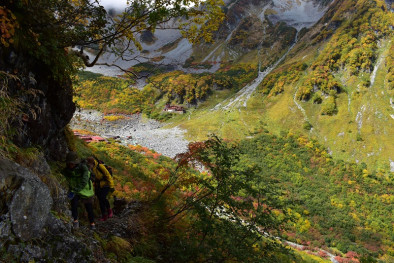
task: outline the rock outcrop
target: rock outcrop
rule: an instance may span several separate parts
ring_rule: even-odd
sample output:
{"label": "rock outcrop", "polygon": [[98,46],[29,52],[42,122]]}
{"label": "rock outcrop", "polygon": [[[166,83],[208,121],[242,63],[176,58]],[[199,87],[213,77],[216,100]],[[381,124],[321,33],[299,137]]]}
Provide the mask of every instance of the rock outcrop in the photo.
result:
{"label": "rock outcrop", "polygon": [[[4,230],[11,230],[15,236],[23,241],[27,241],[32,239],[41,237],[42,230],[46,222],[50,210],[52,206],[52,199],[48,187],[27,169],[17,165],[9,160],[3,159],[0,162],[0,173],[1,205],[1,212],[2,216],[8,219],[1,222]],[[4,225],[9,223],[9,226]]]}
{"label": "rock outcrop", "polygon": [[[14,260],[18,260],[18,262],[47,262],[48,258],[52,262],[93,262],[92,250],[96,250],[94,240],[87,241],[85,239],[80,239],[73,235],[69,224],[57,218],[51,213],[54,203],[52,198],[50,189],[33,173],[29,170],[7,159],[0,158],[0,262],[8,262]],[[86,235],[88,240],[90,235]]]}
{"label": "rock outcrop", "polygon": [[10,50],[0,49],[0,71],[8,72],[17,76],[17,79],[10,79],[7,84],[8,96],[17,98],[19,102],[19,116],[14,117],[16,120],[12,125],[17,131],[13,139],[16,144],[21,147],[41,146],[45,151],[46,156],[52,159],[61,160],[67,152],[67,146],[65,142],[63,131],[64,127],[68,124],[72,117],[75,110],[75,105],[72,100],[72,85],[69,76],[54,76],[52,69],[43,62],[29,55]]}

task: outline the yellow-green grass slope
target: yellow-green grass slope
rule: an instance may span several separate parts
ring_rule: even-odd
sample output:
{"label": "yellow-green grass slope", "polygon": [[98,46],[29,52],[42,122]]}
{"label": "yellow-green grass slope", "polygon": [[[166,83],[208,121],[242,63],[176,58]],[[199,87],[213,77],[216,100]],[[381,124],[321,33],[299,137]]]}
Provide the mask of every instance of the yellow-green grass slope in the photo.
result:
{"label": "yellow-green grass slope", "polygon": [[[371,166],[389,169],[389,160],[394,160],[394,110],[390,104],[390,99],[394,100],[394,90],[391,78],[393,67],[393,38],[392,31],[383,22],[381,32],[374,41],[373,55],[361,62],[372,63],[367,70],[360,69],[355,73],[353,58],[353,54],[363,49],[367,43],[371,28],[375,28],[377,21],[365,22],[363,19],[372,13],[374,17],[379,16],[381,21],[392,21],[393,14],[378,8],[382,3],[377,0],[375,8],[360,11],[360,18],[356,17],[348,23],[347,19],[333,36],[318,44],[313,45],[301,41],[293,50],[282,64],[267,77],[285,75],[285,79],[274,77],[274,88],[267,90],[263,83],[248,102],[247,107],[233,108],[226,110],[212,110],[218,102],[215,98],[220,98],[221,94],[212,96],[196,110],[191,108],[185,116],[175,118],[172,125],[178,125],[187,130],[188,139],[192,141],[203,140],[209,133],[215,133],[225,138],[238,139],[248,136],[261,122],[265,124],[269,130],[278,133],[289,130],[309,135],[317,139],[329,149],[334,157],[357,162],[365,162]],[[340,92],[323,92],[317,87],[315,92],[308,91],[323,99],[321,104],[313,103],[312,97],[307,101],[298,99],[305,91],[304,86],[313,79],[319,68],[325,66],[325,62],[333,51],[341,49],[337,41],[350,34],[355,34],[351,31],[355,23],[364,23],[370,27],[369,31],[358,33],[358,39],[351,39],[356,42],[343,56],[343,65],[336,68],[326,70],[333,83],[338,83]],[[334,104],[334,113],[321,114]],[[293,65],[301,65],[297,71],[290,71]],[[349,8],[347,0],[339,9]],[[363,5],[365,1],[359,1],[358,5]],[[366,65],[357,62],[362,67]],[[278,85],[282,81],[283,85]]]}

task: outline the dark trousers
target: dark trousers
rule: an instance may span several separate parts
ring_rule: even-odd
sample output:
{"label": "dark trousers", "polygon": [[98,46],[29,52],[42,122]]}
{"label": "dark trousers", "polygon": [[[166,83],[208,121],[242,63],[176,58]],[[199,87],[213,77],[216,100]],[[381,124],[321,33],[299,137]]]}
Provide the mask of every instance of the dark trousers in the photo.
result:
{"label": "dark trousers", "polygon": [[96,190],[96,194],[98,198],[101,212],[103,217],[107,215],[110,208],[110,204],[107,198],[110,188],[108,187],[102,187],[104,188],[97,187]]}
{"label": "dark trousers", "polygon": [[90,223],[94,223],[94,215],[93,211],[92,198],[82,198],[78,195],[74,195],[76,196],[71,200],[71,209],[74,220],[77,220],[78,218],[78,204],[80,200],[84,205],[88,214],[89,221]]}

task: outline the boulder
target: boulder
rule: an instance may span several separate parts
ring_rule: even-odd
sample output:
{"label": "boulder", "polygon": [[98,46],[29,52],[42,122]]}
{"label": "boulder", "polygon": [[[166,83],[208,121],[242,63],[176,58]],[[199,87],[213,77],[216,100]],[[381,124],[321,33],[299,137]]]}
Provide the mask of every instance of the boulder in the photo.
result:
{"label": "boulder", "polygon": [[[0,158],[0,188],[1,192],[0,197],[0,216],[5,217],[9,217],[10,226],[14,235],[23,241],[27,241],[35,238],[39,238],[46,223],[53,202],[48,187],[36,176],[27,169],[7,159]],[[3,221],[1,228],[3,233],[8,233],[7,221]]]}
{"label": "boulder", "polygon": [[[33,172],[7,159],[0,157],[0,251],[6,253],[5,258],[6,262],[48,262],[48,258],[51,262],[96,262],[91,250],[97,250],[98,246],[90,236],[92,233],[84,234],[85,238],[77,237],[71,232],[71,225],[56,217],[50,212],[55,206],[50,190]],[[33,167],[33,171],[46,171],[45,163]],[[69,208],[62,207],[59,211],[63,215],[69,212]],[[66,195],[63,189],[57,188],[62,191],[61,197]]]}

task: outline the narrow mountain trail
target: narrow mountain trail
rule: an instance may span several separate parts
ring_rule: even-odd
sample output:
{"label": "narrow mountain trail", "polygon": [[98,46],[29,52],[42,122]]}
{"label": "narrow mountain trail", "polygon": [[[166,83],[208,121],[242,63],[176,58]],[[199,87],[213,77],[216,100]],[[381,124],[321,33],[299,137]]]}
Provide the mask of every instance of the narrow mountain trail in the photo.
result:
{"label": "narrow mountain trail", "polygon": [[251,83],[247,85],[243,88],[237,92],[233,98],[227,99],[222,102],[218,104],[212,109],[213,111],[222,110],[229,110],[233,108],[247,107],[247,102],[256,89],[269,73],[270,73],[285,59],[289,52],[293,49],[297,42],[298,38],[298,32],[297,32],[294,43],[291,45],[284,55],[271,66],[267,68],[267,69],[263,71],[259,71],[257,78]]}

